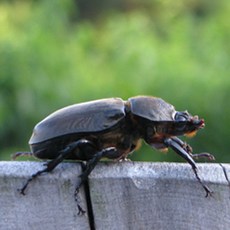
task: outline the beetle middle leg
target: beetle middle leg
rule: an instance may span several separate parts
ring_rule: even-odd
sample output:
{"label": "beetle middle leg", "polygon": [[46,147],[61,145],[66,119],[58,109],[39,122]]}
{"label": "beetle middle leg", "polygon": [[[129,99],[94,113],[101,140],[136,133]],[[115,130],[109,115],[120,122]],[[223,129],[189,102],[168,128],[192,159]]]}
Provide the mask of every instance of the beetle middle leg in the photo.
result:
{"label": "beetle middle leg", "polygon": [[81,179],[81,180],[77,187],[76,186],[76,190],[75,194],[77,194],[81,185],[85,183],[85,182],[88,178],[89,175],[95,167],[98,162],[99,162],[101,158],[105,157],[110,158],[116,158],[120,155],[118,151],[115,147],[109,147],[97,152],[96,152],[92,158],[86,162],[86,164],[83,170],[83,173],[79,176]]}
{"label": "beetle middle leg", "polygon": [[204,184],[200,178],[198,174],[198,170],[195,162],[192,158],[192,156],[186,151],[185,150],[178,142],[171,138],[168,138],[164,140],[164,144],[168,147],[170,147],[178,154],[186,160],[192,167],[194,173],[198,181],[202,186],[206,192],[206,197],[207,197],[213,193],[209,188],[209,187]]}
{"label": "beetle middle leg", "polygon": [[[81,207],[79,203],[78,196],[79,190],[82,185],[84,185],[87,180],[89,175],[95,167],[98,162],[99,162],[101,158],[105,157],[112,158],[117,158],[119,153],[115,147],[109,147],[95,153],[92,158],[87,161],[85,165],[82,163],[83,172],[80,176],[79,174],[80,180],[80,181],[75,190],[74,197],[75,195],[75,201],[77,202],[78,210],[79,210],[78,215],[86,213],[85,212]],[[86,189],[88,190],[87,186]],[[83,148],[82,150],[84,150]]]}

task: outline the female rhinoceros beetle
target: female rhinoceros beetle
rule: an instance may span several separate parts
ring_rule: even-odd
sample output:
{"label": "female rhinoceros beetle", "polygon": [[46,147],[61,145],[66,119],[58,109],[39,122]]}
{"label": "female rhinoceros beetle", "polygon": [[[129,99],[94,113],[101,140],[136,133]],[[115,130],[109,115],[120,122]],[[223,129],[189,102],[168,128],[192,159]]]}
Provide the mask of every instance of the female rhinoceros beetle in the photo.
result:
{"label": "female rhinoceros beetle", "polygon": [[197,117],[199,116],[191,116],[187,111],[183,112],[175,111],[174,106],[170,105],[160,98],[147,96],[130,97],[126,102],[119,98],[113,98],[97,100],[84,103],[76,104],[61,109],[51,114],[35,126],[32,136],[29,141],[31,153],[16,153],[15,157],[22,155],[32,155],[41,159],[52,159],[43,170],[37,172],[30,178],[21,190],[22,195],[32,179],[45,172],[51,171],[61,162],[66,159],[87,161],[85,169],[80,177],[81,181],[76,190],[78,190],[100,159],[104,157],[117,160],[124,159],[139,146],[140,139],[144,139],[147,144],[160,150],[164,150],[170,147],[191,165],[197,179],[206,191],[206,196],[211,194],[210,189],[203,183],[198,175],[196,165],[193,159],[195,157],[207,157],[211,159],[215,158],[210,154],[206,153],[196,154],[192,154],[192,148],[175,136],[184,135],[192,135],[199,129],[204,127],[204,120]]}

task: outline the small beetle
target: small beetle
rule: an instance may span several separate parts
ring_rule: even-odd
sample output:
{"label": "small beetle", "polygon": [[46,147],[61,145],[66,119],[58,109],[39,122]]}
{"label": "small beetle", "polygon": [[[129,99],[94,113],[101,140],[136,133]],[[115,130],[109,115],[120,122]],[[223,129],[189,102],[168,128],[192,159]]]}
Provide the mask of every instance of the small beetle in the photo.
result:
{"label": "small beetle", "polygon": [[31,153],[26,153],[20,152],[15,154],[15,157],[23,155],[32,155],[41,159],[52,159],[43,170],[37,172],[30,178],[21,190],[21,194],[25,194],[25,190],[31,181],[42,173],[51,171],[61,162],[65,159],[78,160],[87,161],[86,166],[81,176],[81,181],[76,190],[77,191],[86,180],[100,159],[104,157],[117,160],[124,159],[138,147],[141,139],[151,146],[160,150],[164,150],[170,147],[191,165],[197,179],[206,192],[206,196],[211,195],[211,191],[201,180],[198,174],[196,165],[193,158],[206,157],[212,160],[214,158],[210,153],[192,154],[192,148],[175,136],[186,135],[191,136],[195,134],[197,130],[204,127],[204,120],[197,117],[199,116],[191,116],[187,111],[181,112],[175,111],[174,107],[160,98],[148,96],[138,96],[129,98],[126,102],[119,98],[111,98],[98,100],[72,105],[59,110],[51,114],[35,126],[33,133],[29,141]]}

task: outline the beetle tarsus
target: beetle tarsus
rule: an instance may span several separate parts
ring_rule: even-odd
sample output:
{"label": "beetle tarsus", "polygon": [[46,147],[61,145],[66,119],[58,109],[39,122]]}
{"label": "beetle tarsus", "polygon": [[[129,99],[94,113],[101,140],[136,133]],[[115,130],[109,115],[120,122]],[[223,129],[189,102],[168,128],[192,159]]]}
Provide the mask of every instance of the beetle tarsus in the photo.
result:
{"label": "beetle tarsus", "polygon": [[229,189],[230,187],[230,180],[227,173],[226,169],[224,165],[220,163],[219,165],[220,165],[224,173],[225,178],[228,184]]}
{"label": "beetle tarsus", "polygon": [[78,194],[79,193],[79,189],[76,189],[74,194],[75,202],[77,203],[78,213],[79,214],[76,214],[81,216],[85,214],[87,212],[81,207]]}
{"label": "beetle tarsus", "polygon": [[27,181],[24,186],[20,189],[19,190],[20,194],[25,195],[25,191],[28,186],[30,182],[43,173],[48,171],[47,168],[43,170],[41,170],[31,176]]}
{"label": "beetle tarsus", "polygon": [[198,170],[196,166],[195,168],[192,168],[196,177],[198,181],[204,189],[206,193],[205,197],[207,197],[212,196],[213,192],[213,191],[210,190],[209,187],[202,182],[198,174]]}
{"label": "beetle tarsus", "polygon": [[81,216],[85,214],[87,212],[78,204],[77,203],[78,211],[78,215]]}
{"label": "beetle tarsus", "polygon": [[224,173],[224,175],[230,187],[230,179],[228,177],[226,169],[223,164],[219,163],[219,164],[221,167]]}

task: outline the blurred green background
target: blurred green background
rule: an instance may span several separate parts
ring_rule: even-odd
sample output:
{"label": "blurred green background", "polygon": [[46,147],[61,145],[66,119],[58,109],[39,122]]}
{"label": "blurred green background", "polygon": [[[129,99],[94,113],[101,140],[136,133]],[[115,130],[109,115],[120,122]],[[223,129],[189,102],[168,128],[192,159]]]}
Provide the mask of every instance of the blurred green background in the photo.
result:
{"label": "blurred green background", "polygon": [[[206,125],[205,129],[198,132],[197,136],[192,139],[183,139],[193,146],[194,152],[209,152],[214,154],[218,162],[230,162],[229,144],[230,108],[230,25],[229,21],[230,7],[230,1],[226,0],[211,1],[207,0],[151,0],[97,0],[93,1],[85,0],[72,1],[68,0],[31,0],[9,1],[0,1],[0,160],[10,160],[11,153],[18,151],[28,151],[29,147],[27,143],[35,124],[55,110],[70,104],[107,97],[120,97],[124,99],[137,95],[152,95],[161,97],[175,106],[177,110],[187,110],[193,114],[197,114],[205,119]],[[143,147],[132,155],[132,159],[150,161],[182,161],[179,157],[171,151],[166,155],[158,152],[143,143]]]}

